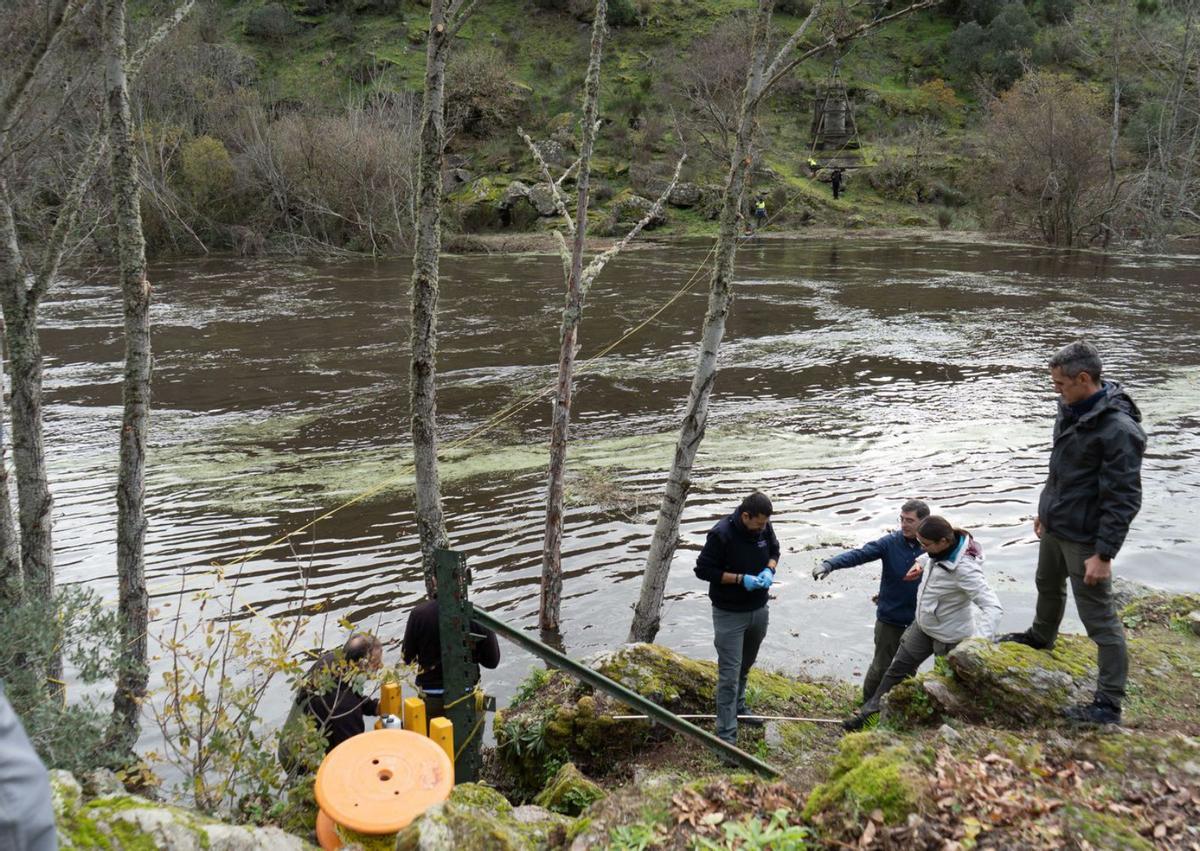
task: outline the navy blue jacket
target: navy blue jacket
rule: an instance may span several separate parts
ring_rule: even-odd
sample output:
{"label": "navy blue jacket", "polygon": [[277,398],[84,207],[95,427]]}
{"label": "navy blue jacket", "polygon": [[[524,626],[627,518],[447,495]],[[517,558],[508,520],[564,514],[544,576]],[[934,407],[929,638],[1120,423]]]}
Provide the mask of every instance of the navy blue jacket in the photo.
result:
{"label": "navy blue jacket", "polygon": [[915,619],[916,603],[920,585],[920,581],[903,581],[914,561],[924,553],[918,542],[904,537],[901,531],[897,530],[860,548],[848,551],[827,560],[834,570],[848,568],[877,560],[883,561],[877,608],[877,618],[886,623],[906,628]]}
{"label": "navy blue jacket", "polygon": [[721,584],[721,577],[724,572],[757,575],[766,567],[769,560],[779,561],[780,546],[770,521],[760,533],[749,532],[741,521],[739,511],[719,521],[708,533],[706,542],[698,557],[694,572],[698,578],[709,582],[709,596],[714,606],[723,610],[739,612],[754,611],[767,605],[768,593],[766,589],[746,590],[742,584]]}

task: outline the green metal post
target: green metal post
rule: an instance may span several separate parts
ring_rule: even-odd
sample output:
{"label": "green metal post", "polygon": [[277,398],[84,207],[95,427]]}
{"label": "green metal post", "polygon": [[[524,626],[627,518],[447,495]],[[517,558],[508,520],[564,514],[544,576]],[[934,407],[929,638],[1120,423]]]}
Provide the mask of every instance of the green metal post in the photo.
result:
{"label": "green metal post", "polygon": [[477,781],[481,763],[480,750],[485,715],[477,711],[473,695],[480,679],[479,667],[475,661],[470,633],[470,624],[473,616],[468,594],[470,575],[464,556],[454,551],[439,549],[434,551],[436,574],[445,713],[454,724],[455,768],[455,783]]}

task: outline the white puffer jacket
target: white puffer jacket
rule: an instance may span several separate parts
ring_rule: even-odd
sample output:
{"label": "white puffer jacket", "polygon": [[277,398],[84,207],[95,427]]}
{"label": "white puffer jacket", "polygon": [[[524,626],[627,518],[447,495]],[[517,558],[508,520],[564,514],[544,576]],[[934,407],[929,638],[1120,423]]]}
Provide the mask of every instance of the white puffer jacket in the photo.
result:
{"label": "white puffer jacket", "polygon": [[[943,558],[930,558],[925,569],[926,575],[917,606],[917,624],[932,639],[947,643],[956,643],[976,635],[992,638],[1003,611],[999,600],[987,581],[983,569],[984,556],[981,546],[966,532],[956,530],[957,534],[965,537],[960,546]],[[981,614],[977,622],[971,604],[979,608]]]}

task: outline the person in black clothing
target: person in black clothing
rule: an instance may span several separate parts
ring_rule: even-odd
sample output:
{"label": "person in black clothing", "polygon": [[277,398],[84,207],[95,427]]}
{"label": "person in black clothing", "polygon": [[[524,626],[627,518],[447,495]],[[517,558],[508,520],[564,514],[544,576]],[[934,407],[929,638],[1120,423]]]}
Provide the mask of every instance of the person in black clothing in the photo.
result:
{"label": "person in black clothing", "polygon": [[1067,718],[1080,723],[1120,723],[1127,676],[1128,659],[1123,623],[1117,611],[1112,590],[1112,564],[1142,503],[1140,470],[1147,441],[1137,406],[1117,382],[1102,379],[1100,355],[1093,345],[1080,340],[1064,347],[1049,360],[1052,383],[1060,398],[1046,483],[1040,497],[1033,530],[1040,541],[1036,576],[1037,600],[1033,625],[1025,632],[1004,635],[1000,641],[1020,643],[1038,649],[1052,649],[1065,608],[1069,581],[1080,619],[1098,648],[1098,682],[1093,702],[1067,708]]}
{"label": "person in black clothing", "polygon": [[[416,684],[425,702],[427,718],[443,716],[443,685],[438,601],[435,596],[415,606],[409,615],[402,644],[402,658],[405,664],[418,663],[419,671],[416,677]],[[496,633],[473,620],[469,626],[474,640],[474,661],[489,669],[496,669],[500,660],[500,651]]]}
{"label": "person in black clothing", "polygon": [[378,700],[365,697],[362,693],[362,680],[367,673],[379,670],[382,666],[382,643],[369,633],[355,633],[337,650],[323,652],[300,680],[295,698],[281,737],[279,757],[285,768],[291,772],[299,768],[300,744],[296,739],[303,714],[309,715],[326,741],[325,754],[352,736],[365,732],[364,716],[378,716]]}
{"label": "person in black clothing", "polygon": [[[693,572],[698,578],[708,582],[718,662],[717,707],[717,736],[731,744],[736,744],[738,716],[748,714],[745,699],[747,680],[768,627],[768,590],[772,584],[780,555],[780,546],[769,520],[774,509],[765,494],[755,492],[746,497],[736,511],[716,524],[709,532]],[[756,719],[745,722],[756,726],[763,723]]]}
{"label": "person in black clothing", "polygon": [[841,189],[843,183],[844,169],[840,168],[835,168],[831,175],[831,184],[833,197],[836,201],[840,197]]}

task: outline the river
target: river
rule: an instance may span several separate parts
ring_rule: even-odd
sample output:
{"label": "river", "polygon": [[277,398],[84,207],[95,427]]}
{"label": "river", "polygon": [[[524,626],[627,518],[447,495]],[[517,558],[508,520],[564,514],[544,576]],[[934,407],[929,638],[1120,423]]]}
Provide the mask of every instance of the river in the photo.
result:
{"label": "river", "polygon": [[[1055,404],[1044,363],[1057,346],[1084,335],[1101,347],[1107,376],[1121,381],[1141,407],[1149,435],[1143,508],[1115,565],[1116,574],[1169,589],[1200,590],[1196,520],[1200,500],[1200,258],[1116,257],[983,243],[821,238],[756,241],[739,252],[737,295],[721,356],[721,368],[667,592],[660,642],[697,657],[712,658],[710,606],[691,569],[707,529],[755,487],[772,497],[783,554],[761,666],[856,679],[870,659],[877,569],[867,566],[813,582],[810,568],[826,554],[873,539],[894,526],[900,502],[916,495],[979,538],[1005,611],[1002,629],[1022,629],[1031,619],[1036,545],[1030,521],[1045,472]],[[321,608],[311,626],[334,641],[342,617],[379,632],[395,659],[408,610],[422,595],[409,480],[402,480],[318,523],[286,546],[255,554],[255,549],[402,471],[407,454],[408,261],[305,262],[211,258],[155,264],[154,408],[147,499],[152,522],[146,547],[156,636],[165,633],[179,604],[188,623],[202,616],[190,593],[213,586],[266,618]],[[555,256],[444,257],[440,320],[439,423],[448,457],[442,469],[449,534],[474,570],[473,601],[513,624],[536,629],[549,403],[542,399],[462,446],[454,446],[515,401],[554,381],[562,301],[561,265]],[[563,643],[572,656],[583,657],[624,641],[695,355],[707,280],[700,281],[658,319],[585,368],[576,388],[564,554]],[[115,597],[114,491],[123,348],[118,289],[108,280],[84,278],[60,285],[45,305],[46,422],[60,582],[84,582]],[[582,360],[633,328],[687,282],[705,259],[707,244],[682,242],[640,248],[612,264],[590,293],[582,329]],[[507,645],[501,667],[484,678],[503,704],[535,660]],[[249,556],[216,585],[212,566]],[[285,712],[286,693],[268,696],[268,716]]]}

